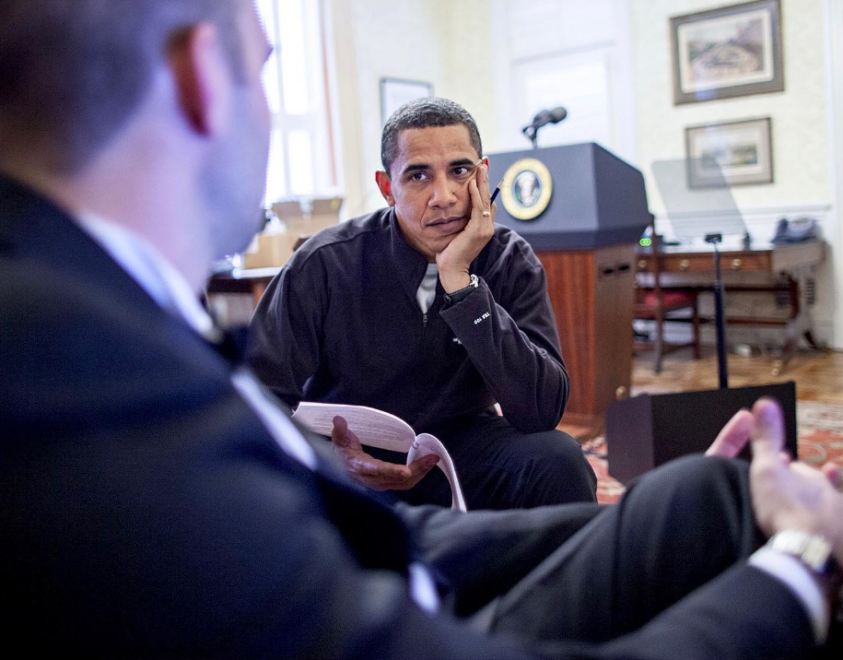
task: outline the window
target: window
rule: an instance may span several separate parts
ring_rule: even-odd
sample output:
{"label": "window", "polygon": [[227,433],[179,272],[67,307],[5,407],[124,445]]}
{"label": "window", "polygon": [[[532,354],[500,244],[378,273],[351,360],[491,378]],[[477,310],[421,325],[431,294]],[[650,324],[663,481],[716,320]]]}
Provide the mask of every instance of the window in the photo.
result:
{"label": "window", "polygon": [[337,183],[332,154],[333,149],[328,112],[328,104],[322,22],[322,2],[318,0],[257,0],[258,9],[269,39],[274,51],[264,70],[264,84],[273,119],[266,197],[267,204],[286,198],[316,196],[335,190]]}

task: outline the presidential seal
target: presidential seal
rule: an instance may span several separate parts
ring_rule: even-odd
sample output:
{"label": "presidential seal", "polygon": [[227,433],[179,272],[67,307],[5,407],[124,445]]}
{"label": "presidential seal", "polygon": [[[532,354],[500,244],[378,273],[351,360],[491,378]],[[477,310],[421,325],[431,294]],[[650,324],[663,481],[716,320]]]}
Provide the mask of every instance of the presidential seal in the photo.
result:
{"label": "presidential seal", "polygon": [[531,158],[519,160],[509,167],[504,176],[501,188],[501,196],[504,209],[514,218],[525,221],[533,220],[542,214],[548,206],[552,195],[552,179],[549,170],[541,161]]}

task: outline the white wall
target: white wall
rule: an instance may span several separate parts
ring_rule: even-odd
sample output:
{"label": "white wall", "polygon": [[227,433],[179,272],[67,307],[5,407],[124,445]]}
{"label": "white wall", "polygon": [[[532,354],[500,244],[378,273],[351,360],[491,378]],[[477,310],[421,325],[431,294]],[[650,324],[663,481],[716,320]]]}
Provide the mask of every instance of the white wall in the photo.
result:
{"label": "white wall", "polygon": [[[631,107],[616,103],[617,111],[632,125],[615,132],[635,134],[628,147],[615,148],[646,173],[651,208],[658,213],[664,210],[649,167],[653,161],[685,158],[684,129],[691,125],[769,116],[773,121],[774,184],[736,187],[732,193],[756,239],[770,239],[777,218],[812,214],[821,220],[825,234],[838,254],[843,254],[843,234],[830,167],[834,160],[829,144],[829,82],[825,25],[826,2],[836,3],[841,0],[782,0],[785,92],[673,106],[669,30],[669,17],[736,3],[728,0],[614,0],[615,11],[630,34],[616,40],[621,51],[631,51],[631,62],[611,65],[633,89]],[[512,148],[511,125],[525,120],[512,114],[510,69],[508,34],[500,19],[508,0],[326,0],[338,130],[342,146],[340,174],[347,197],[343,217],[352,217],[383,205],[374,183],[374,172],[380,168],[379,151],[381,125],[379,80],[385,76],[432,82],[436,94],[462,103],[477,119],[487,152]],[[836,311],[835,279],[830,263],[819,269],[815,321],[820,338],[831,341],[837,313],[837,346],[843,346],[843,310]],[[545,21],[536,28],[545,35],[533,37],[545,45],[562,36],[559,22]],[[575,6],[588,0],[518,0],[519,4]]]}
{"label": "white wall", "polygon": [[[832,246],[831,253],[834,291],[843,293],[843,4],[838,0],[824,0],[825,13],[825,29],[827,60],[827,77],[829,88],[829,131],[831,183],[834,195],[834,218],[837,224],[836,233],[829,232],[829,240]],[[832,298],[834,336],[833,345],[839,349],[843,346],[843,296],[839,293]]]}
{"label": "white wall", "polygon": [[[629,157],[648,174],[652,161],[684,158],[684,127],[698,124],[764,116],[772,116],[775,184],[734,188],[735,197],[741,208],[754,209],[799,205],[828,206],[834,198],[829,172],[827,84],[823,0],[782,0],[785,92],[678,106],[672,104],[669,17],[730,4],[727,0],[619,0],[617,12],[628,6],[633,57],[635,153]],[[378,151],[381,126],[379,80],[384,76],[422,80],[433,83],[436,94],[461,102],[477,118],[487,151],[494,151],[501,143],[496,104],[502,88],[504,98],[509,89],[506,71],[496,71],[496,57],[508,47],[495,32],[494,11],[502,0],[326,0],[333,27],[332,40],[346,43],[334,56],[339,93],[338,107],[343,145],[359,141],[363,158],[344,168],[346,173],[364,170],[367,189],[379,161]],[[654,185],[647,188],[653,210],[663,209]],[[543,26],[551,38],[563,38],[559,23]],[[518,0],[521,5],[570,4],[545,0]],[[618,113],[629,114],[629,108],[619,108]],[[516,124],[524,118],[511,118]]]}
{"label": "white wall", "polygon": [[[338,105],[339,129],[343,147],[342,168],[347,201],[343,217],[352,217],[379,207],[383,203],[372,179],[379,166],[379,145],[381,126],[379,80],[386,76],[432,82],[436,94],[465,105],[477,121],[487,153],[529,145],[516,129],[530,119],[514,111],[510,69],[513,62],[521,62],[527,50],[514,48],[501,17],[506,20],[507,5],[531,5],[539,17],[548,7],[559,14],[557,21],[536,21],[537,33],[550,32],[540,45],[541,54],[556,54],[552,43],[560,38],[562,27],[575,19],[587,23],[596,6],[593,2],[586,5],[580,0],[466,0],[325,0],[329,19]],[[579,23],[568,30],[561,51],[565,54],[593,43],[609,52],[613,100],[631,98],[631,91],[619,89],[631,83],[631,66],[622,57],[627,51],[628,0],[600,0],[601,7],[615,7],[610,39],[586,35]],[[634,154],[632,111],[627,101],[625,111],[611,121],[616,144],[608,145],[632,161]],[[544,132],[551,137],[554,126]]]}
{"label": "white wall", "polygon": [[[777,218],[810,215],[819,218],[825,237],[833,243],[837,241],[838,221],[833,209],[835,199],[829,168],[829,90],[826,67],[825,8],[823,0],[781,0],[785,90],[781,93],[763,94],[676,106],[672,102],[671,56],[669,18],[735,3],[718,0],[630,0],[635,85],[637,164],[645,173],[651,209],[661,218],[665,208],[652,174],[651,163],[663,160],[679,160],[685,158],[685,128],[693,125],[771,116],[774,169],[774,184],[733,187],[732,194],[754,239],[762,241],[772,238]],[[829,258],[817,271],[817,301],[813,314],[817,334],[824,341],[833,342],[835,287],[831,263]],[[662,222],[659,229],[671,234],[669,223]]]}
{"label": "white wall", "polygon": [[440,9],[437,13],[440,22],[444,56],[442,85],[436,87],[436,94],[450,99],[462,105],[471,113],[478,125],[483,141],[484,151],[488,153],[499,150],[496,130],[497,120],[495,97],[497,74],[494,65],[494,54],[496,47],[493,30],[492,0],[439,0]]}
{"label": "white wall", "polygon": [[[828,122],[822,0],[782,0],[782,15],[785,89],[783,93],[764,94],[676,106],[672,103],[671,60],[669,34],[669,17],[731,4],[720,0],[631,0],[637,119],[636,134],[639,166],[647,172],[652,161],[685,158],[684,129],[692,125],[768,116],[772,118],[775,183],[770,185],[740,186],[732,190],[740,208],[762,208],[799,205],[827,205],[833,200],[828,169]],[[651,207],[658,212],[664,208],[652,181],[647,181]]]}
{"label": "white wall", "polygon": [[520,129],[540,110],[561,105],[569,111],[565,122],[544,127],[538,135],[538,146],[543,147],[590,141],[599,143],[631,163],[635,161],[634,118],[629,13],[629,0],[497,0],[492,3],[495,21],[496,84],[498,101],[498,140],[502,150],[525,149],[528,145]]}
{"label": "white wall", "polygon": [[383,206],[383,201],[374,183],[374,172],[380,168],[380,138],[382,126],[380,103],[380,78],[388,77],[416,80],[433,83],[435,95],[446,97],[464,105],[475,118],[485,141],[494,143],[493,130],[496,124],[494,101],[494,72],[492,68],[492,22],[489,0],[325,0],[329,22],[329,40],[333,43],[340,133],[342,137],[342,168],[347,200],[343,217],[353,217]]}

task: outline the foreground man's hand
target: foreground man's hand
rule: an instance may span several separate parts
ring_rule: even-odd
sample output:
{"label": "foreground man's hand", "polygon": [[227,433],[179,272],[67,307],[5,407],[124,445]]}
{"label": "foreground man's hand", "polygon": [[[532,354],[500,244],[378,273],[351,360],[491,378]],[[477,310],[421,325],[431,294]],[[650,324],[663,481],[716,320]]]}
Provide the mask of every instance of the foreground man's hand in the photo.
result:
{"label": "foreground man's hand", "polygon": [[705,456],[717,456],[731,458],[736,457],[748,442],[755,423],[752,413],[747,410],[739,410],[726,424],[706,452]]}
{"label": "foreground man's hand", "polygon": [[777,403],[763,398],[755,404],[752,411],[754,425],[750,436],[753,454],[750,472],[750,483],[754,513],[759,526],[768,537],[783,530],[797,530],[821,536],[830,544],[836,560],[843,565],[843,495],[838,490],[840,483],[840,469],[832,463],[826,464],[820,471],[801,463],[792,462],[782,453],[785,437],[783,414]]}
{"label": "foreground man's hand", "polygon": [[350,477],[354,480],[374,490],[408,490],[416,485],[439,461],[439,457],[432,455],[425,456],[407,465],[394,464],[376,459],[364,451],[358,437],[349,430],[345,419],[338,416],[333,419],[334,426],[331,437],[333,448],[340,456]]}

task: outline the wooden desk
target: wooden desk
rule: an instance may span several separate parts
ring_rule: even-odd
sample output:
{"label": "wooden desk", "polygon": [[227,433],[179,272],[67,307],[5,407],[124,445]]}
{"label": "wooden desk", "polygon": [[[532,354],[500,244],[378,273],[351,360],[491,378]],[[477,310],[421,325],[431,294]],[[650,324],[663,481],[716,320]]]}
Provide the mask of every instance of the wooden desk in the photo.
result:
{"label": "wooden desk", "polygon": [[255,308],[256,307],[270,281],[280,271],[282,267],[269,267],[254,269],[235,269],[229,272],[215,273],[207,280],[206,295],[221,294],[251,294]]}
{"label": "wooden desk", "polygon": [[[810,270],[822,262],[825,256],[825,243],[821,241],[777,245],[759,244],[749,249],[721,249],[721,264],[722,278],[726,291],[753,293],[786,292],[790,302],[790,314],[788,318],[739,317],[731,316],[726,319],[727,324],[781,326],[786,328],[786,340],[781,357],[773,361],[773,375],[780,373],[797,349],[799,338],[803,335],[812,347],[818,348],[814,338],[810,310],[807,301],[805,281]],[[713,291],[713,251],[707,246],[694,248],[669,246],[662,246],[660,250],[661,287]],[[651,257],[645,249],[637,253],[637,279],[639,286],[646,287],[653,285]]]}

